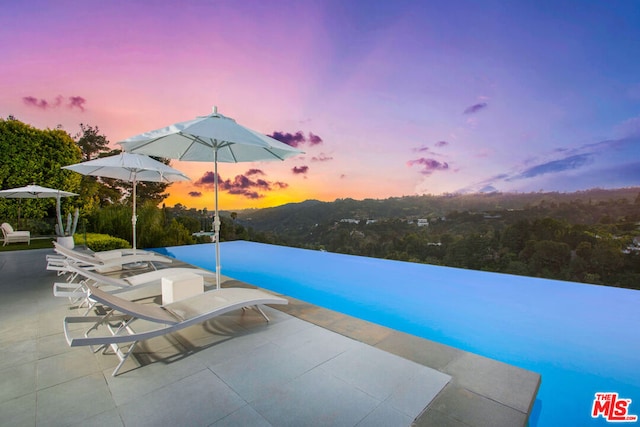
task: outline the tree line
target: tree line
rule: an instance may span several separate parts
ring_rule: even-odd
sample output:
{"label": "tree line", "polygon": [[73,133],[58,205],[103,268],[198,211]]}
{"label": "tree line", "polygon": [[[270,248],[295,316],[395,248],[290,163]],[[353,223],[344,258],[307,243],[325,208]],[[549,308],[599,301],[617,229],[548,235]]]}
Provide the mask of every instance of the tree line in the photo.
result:
{"label": "tree line", "polygon": [[[479,211],[455,209],[445,214],[435,208],[427,209],[428,214],[422,215],[406,206],[411,205],[411,199],[376,201],[383,211],[401,213],[395,217],[379,217],[370,209],[374,201],[365,201],[350,211],[344,211],[340,205],[342,201],[331,203],[311,203],[287,206],[277,215],[279,208],[272,208],[270,213],[246,212],[239,214],[244,226],[252,230],[250,234],[261,241],[310,249],[454,267],[640,289],[640,189],[616,190],[598,190],[560,195],[556,194],[518,195],[498,194],[482,196],[486,205],[495,205],[494,201],[510,199],[508,210],[501,207]],[[448,196],[414,197],[414,206],[425,206],[424,202],[430,200],[443,204]],[[324,216],[335,204],[339,217]],[[468,198],[475,207],[481,198],[474,195]],[[427,219],[425,226],[417,226],[417,218]],[[278,228],[267,225],[279,220]],[[344,215],[357,221],[344,221]],[[308,218],[321,219],[318,223]],[[402,212],[411,214],[402,217]]]}

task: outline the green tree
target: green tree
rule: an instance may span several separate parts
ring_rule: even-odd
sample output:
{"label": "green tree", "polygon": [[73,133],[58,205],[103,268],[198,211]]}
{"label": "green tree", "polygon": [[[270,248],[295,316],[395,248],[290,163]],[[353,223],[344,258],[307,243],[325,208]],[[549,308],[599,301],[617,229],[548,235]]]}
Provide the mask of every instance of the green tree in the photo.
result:
{"label": "green tree", "polygon": [[590,262],[592,253],[593,253],[593,247],[591,243],[589,242],[583,241],[578,244],[576,250],[576,255],[586,261],[587,263]]}
{"label": "green tree", "polygon": [[[81,178],[81,184],[79,188],[79,193],[82,200],[82,211],[84,216],[90,215],[98,209],[119,201],[123,196],[122,192],[118,189],[113,187],[106,179],[82,175],[76,173]],[[101,134],[98,127],[80,123],[80,131],[75,135],[76,143],[82,154],[81,161],[87,161],[92,160],[110,153],[109,142],[106,136]]]}
{"label": "green tree", "polygon": [[531,226],[528,220],[521,220],[507,227],[502,234],[502,245],[517,254],[523,250],[528,240],[530,240],[531,232]]}
{"label": "green tree", "polygon": [[[128,206],[132,206],[132,184],[128,181],[99,177],[86,176],[82,178],[81,195],[86,201],[85,210],[91,213],[94,209],[117,203],[123,203]],[[97,158],[112,156],[120,154],[122,150],[116,149],[110,149],[108,137],[100,133],[99,127],[80,123],[81,130],[76,136],[76,142],[82,151],[82,157],[83,161],[93,160]],[[169,183],[163,183],[139,181],[136,188],[136,201],[140,204],[150,201],[158,205],[168,197],[167,190]],[[171,160],[153,157],[154,159],[168,165]]]}
{"label": "green tree", "polygon": [[77,143],[82,151],[82,161],[88,161],[99,157],[100,154],[109,151],[109,142],[105,135],[100,134],[99,126],[86,125],[82,123],[80,125],[81,130],[76,136]]}
{"label": "green tree", "polygon": [[566,267],[568,267],[571,256],[571,252],[569,247],[566,243],[547,240],[535,242],[533,249],[534,251],[529,262],[536,275],[545,276],[547,271],[557,275]]}
{"label": "green tree", "polygon": [[[40,130],[13,118],[4,119],[0,118],[0,150],[3,154],[4,161],[0,165],[0,188],[5,189],[33,184],[74,192],[78,192],[81,177],[73,172],[61,169],[60,167],[81,161],[81,152],[71,137],[64,131],[60,129],[54,129]],[[0,199],[0,217],[7,218],[16,218],[19,205],[24,218],[43,218],[51,212],[51,217],[55,206],[55,199],[26,200],[18,204],[14,200]],[[63,203],[63,211],[79,202],[76,198],[64,198]]]}
{"label": "green tree", "polygon": [[535,240],[542,240],[557,241],[562,239],[568,230],[568,224],[564,221],[548,217],[537,219],[532,223],[531,229],[531,233]]}
{"label": "green tree", "polygon": [[590,260],[590,267],[593,273],[597,274],[605,281],[617,272],[624,264],[624,256],[619,245],[615,242],[611,240],[600,240],[593,248]]}
{"label": "green tree", "polygon": [[490,237],[477,234],[473,234],[460,239],[448,246],[444,261],[446,265],[471,269],[482,270],[491,269],[494,263],[494,251],[492,250]]}

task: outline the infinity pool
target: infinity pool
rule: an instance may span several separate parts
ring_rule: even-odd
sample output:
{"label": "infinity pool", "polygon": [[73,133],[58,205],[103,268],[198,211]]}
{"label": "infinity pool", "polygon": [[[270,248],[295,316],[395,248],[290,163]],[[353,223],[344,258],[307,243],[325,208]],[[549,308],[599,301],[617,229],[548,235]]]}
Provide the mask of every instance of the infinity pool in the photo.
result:
{"label": "infinity pool", "polygon": [[[224,275],[305,301],[398,330],[492,358],[542,374],[542,382],[530,421],[533,426],[583,426],[608,424],[603,417],[591,418],[595,392],[617,392],[620,398],[632,399],[628,414],[640,415],[640,291],[394,261],[299,249],[241,241],[221,243],[221,270]],[[215,244],[205,244],[156,249],[162,253],[203,268],[215,270]]]}

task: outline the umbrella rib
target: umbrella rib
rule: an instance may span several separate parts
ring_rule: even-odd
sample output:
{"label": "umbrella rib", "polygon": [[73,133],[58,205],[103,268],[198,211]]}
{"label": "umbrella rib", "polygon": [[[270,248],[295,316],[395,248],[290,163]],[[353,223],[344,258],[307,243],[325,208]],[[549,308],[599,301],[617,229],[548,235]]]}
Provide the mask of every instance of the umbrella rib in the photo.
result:
{"label": "umbrella rib", "polygon": [[150,144],[160,139],[161,139],[161,137],[159,138],[155,138],[151,140],[140,143],[140,145],[136,146],[135,145],[135,149],[139,149],[140,148],[145,147]]}
{"label": "umbrella rib", "polygon": [[264,149],[278,159],[283,161],[285,160],[284,157],[280,156],[273,151],[266,147]]}
{"label": "umbrella rib", "polygon": [[183,154],[177,159],[182,160],[184,157],[190,150],[194,145],[194,144],[198,144],[203,145],[206,147],[212,147],[213,145],[214,144],[209,144],[204,140],[197,136],[192,135],[181,132],[178,132],[178,134],[191,141],[192,141],[190,145],[184,150],[183,149]]}
{"label": "umbrella rib", "polygon": [[225,142],[215,149],[219,151],[222,148],[228,148],[229,153],[232,158],[234,163],[238,163],[239,162],[233,150],[230,147],[234,144],[230,142]]}

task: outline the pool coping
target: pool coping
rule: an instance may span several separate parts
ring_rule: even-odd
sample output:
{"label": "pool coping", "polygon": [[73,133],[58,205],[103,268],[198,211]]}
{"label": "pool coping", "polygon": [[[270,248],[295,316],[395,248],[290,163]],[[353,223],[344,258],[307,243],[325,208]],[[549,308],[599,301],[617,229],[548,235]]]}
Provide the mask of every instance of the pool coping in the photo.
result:
{"label": "pool coping", "polygon": [[[541,383],[541,375],[537,373],[433,341],[402,332],[299,300],[282,294],[278,294],[288,300],[289,304],[272,307],[288,314],[334,332],[449,375],[453,378],[412,423],[415,427],[440,426],[525,426],[529,423],[537,394]],[[256,286],[223,276],[223,286]]]}

